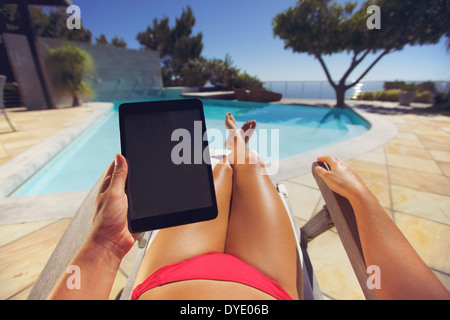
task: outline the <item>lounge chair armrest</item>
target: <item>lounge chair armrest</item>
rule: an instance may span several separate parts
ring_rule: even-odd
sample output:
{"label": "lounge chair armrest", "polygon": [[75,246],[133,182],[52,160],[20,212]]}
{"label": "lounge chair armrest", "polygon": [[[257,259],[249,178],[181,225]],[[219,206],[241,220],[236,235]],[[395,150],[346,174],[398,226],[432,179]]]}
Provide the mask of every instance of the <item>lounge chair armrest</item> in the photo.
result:
{"label": "lounge chair armrest", "polygon": [[355,215],[352,207],[349,201],[345,198],[336,193],[330,189],[319,175],[315,171],[315,166],[321,166],[325,168],[320,162],[314,162],[312,168],[312,173],[325,201],[331,219],[335,226],[342,243],[351,263],[353,269],[366,299],[376,299],[375,292],[367,287],[367,282],[368,276],[362,248],[357,227]]}
{"label": "lounge chair armrest", "polygon": [[42,300],[46,299],[61,276],[65,271],[70,262],[80,248],[88,234],[92,223],[92,219],[95,207],[95,200],[106,170],[105,171],[90,191],[74,216],[49,259],[43,270],[39,276],[27,298],[29,300]]}

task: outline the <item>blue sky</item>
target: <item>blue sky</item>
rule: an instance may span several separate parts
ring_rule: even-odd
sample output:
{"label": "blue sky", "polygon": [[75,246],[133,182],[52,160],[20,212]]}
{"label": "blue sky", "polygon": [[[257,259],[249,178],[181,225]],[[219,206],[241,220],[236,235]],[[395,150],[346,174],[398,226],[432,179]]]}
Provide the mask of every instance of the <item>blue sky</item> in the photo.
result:
{"label": "blue sky", "polygon": [[[295,4],[296,0],[228,0],[224,1],[212,0],[118,0],[111,1],[102,0],[73,0],[73,4],[80,6],[83,24],[92,31],[94,39],[103,32],[110,41],[116,34],[127,42],[128,48],[139,49],[140,46],[136,39],[137,33],[144,30],[156,18],[169,17],[171,26],[175,25],[175,18],[180,16],[183,8],[190,4],[196,19],[194,34],[202,31],[204,48],[201,54],[206,58],[224,58],[228,52],[236,67],[264,81],[326,80],[325,75],[317,60],[306,54],[293,53],[290,49],[284,49],[283,41],[273,36],[271,21],[277,14]],[[442,38],[440,44],[408,47],[399,52],[392,53],[384,57],[364,79],[373,81],[394,80],[416,81],[427,80],[450,80],[450,52],[446,51],[446,41]],[[344,73],[350,61],[346,54],[337,54],[325,59],[335,80]],[[358,69],[353,76],[358,76]]]}

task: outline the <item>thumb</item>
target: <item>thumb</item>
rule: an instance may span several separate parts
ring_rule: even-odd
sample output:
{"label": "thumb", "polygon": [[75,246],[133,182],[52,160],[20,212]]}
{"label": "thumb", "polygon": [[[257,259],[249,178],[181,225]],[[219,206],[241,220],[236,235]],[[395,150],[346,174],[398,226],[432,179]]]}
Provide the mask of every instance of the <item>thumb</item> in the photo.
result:
{"label": "thumb", "polygon": [[125,184],[128,172],[128,167],[126,159],[121,155],[117,154],[116,154],[115,158],[114,169],[112,175],[110,186],[112,190],[119,191],[123,191],[125,188]]}

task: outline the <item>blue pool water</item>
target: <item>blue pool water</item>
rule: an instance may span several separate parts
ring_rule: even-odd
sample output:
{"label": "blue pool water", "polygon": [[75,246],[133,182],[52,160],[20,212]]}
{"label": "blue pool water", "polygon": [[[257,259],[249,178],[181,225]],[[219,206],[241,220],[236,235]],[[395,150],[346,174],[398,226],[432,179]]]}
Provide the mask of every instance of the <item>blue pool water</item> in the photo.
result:
{"label": "blue pool water", "polygon": [[[225,114],[230,111],[235,117],[239,127],[247,120],[256,120],[258,124],[256,132],[249,144],[250,148],[256,150],[265,162],[286,158],[352,138],[366,132],[369,126],[366,121],[350,110],[256,103],[209,100],[203,100],[209,141],[211,149],[223,149],[223,145],[226,134],[224,123]],[[53,193],[90,189],[105,169],[113,160],[116,153],[120,153],[120,143],[117,106],[121,103],[116,103],[114,109],[96,123],[93,127],[83,134],[16,191],[14,195],[29,195]]]}

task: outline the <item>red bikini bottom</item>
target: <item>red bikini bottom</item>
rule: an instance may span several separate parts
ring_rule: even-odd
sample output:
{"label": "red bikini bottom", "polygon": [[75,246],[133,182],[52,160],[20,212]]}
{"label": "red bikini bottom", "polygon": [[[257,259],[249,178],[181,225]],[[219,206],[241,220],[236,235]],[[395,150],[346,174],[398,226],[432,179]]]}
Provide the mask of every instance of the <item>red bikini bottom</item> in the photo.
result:
{"label": "red bikini bottom", "polygon": [[208,280],[229,281],[244,284],[260,290],[270,295],[279,300],[292,300],[291,296],[275,281],[270,279],[253,267],[243,262],[232,255],[220,253],[212,253],[198,256],[185,261],[164,266],[156,271],[151,275],[142,283],[136,286],[131,296],[131,300],[137,300],[145,292],[153,288],[178,281],[189,280]]}

